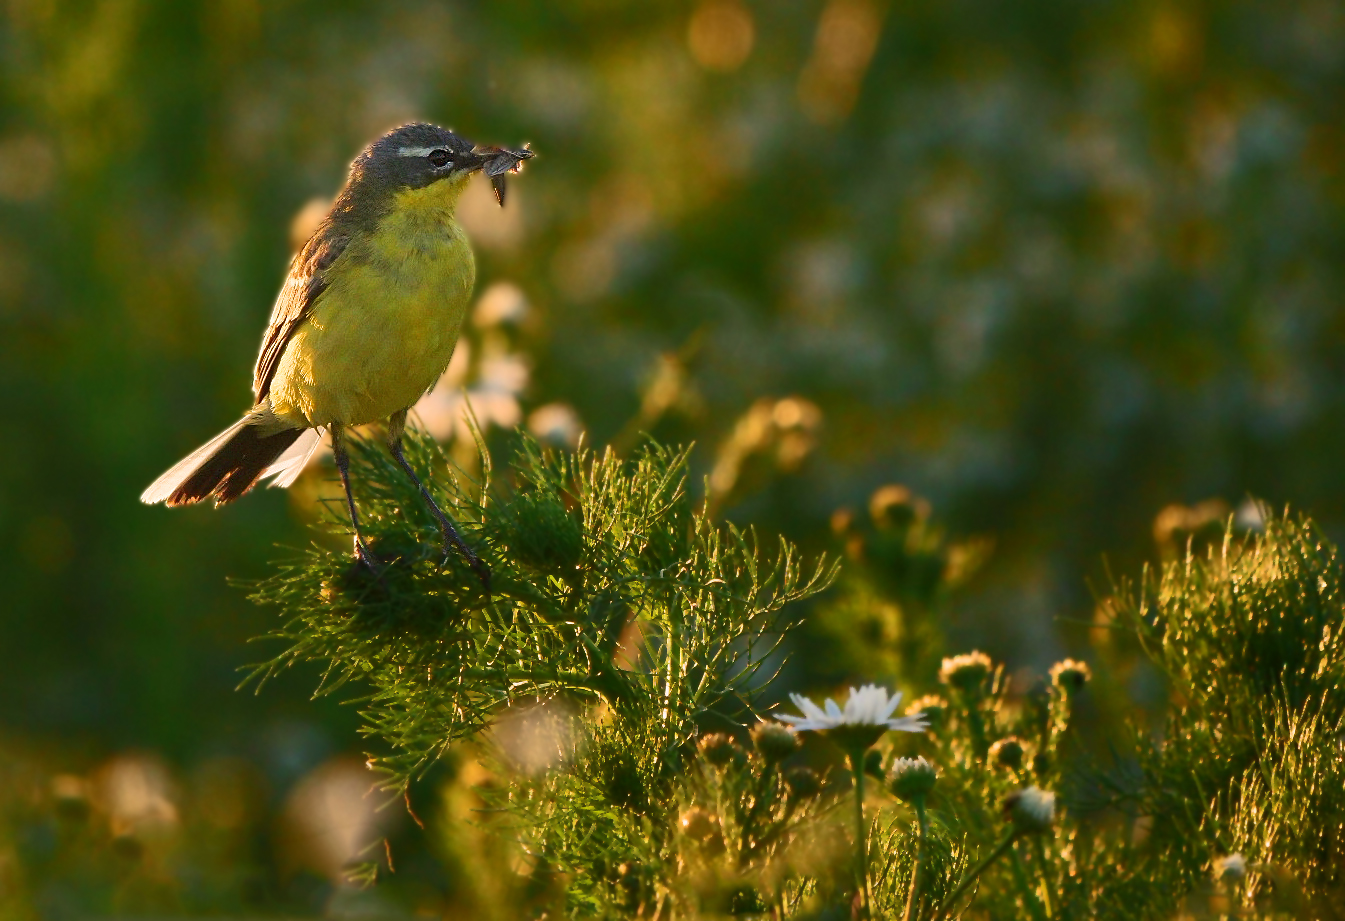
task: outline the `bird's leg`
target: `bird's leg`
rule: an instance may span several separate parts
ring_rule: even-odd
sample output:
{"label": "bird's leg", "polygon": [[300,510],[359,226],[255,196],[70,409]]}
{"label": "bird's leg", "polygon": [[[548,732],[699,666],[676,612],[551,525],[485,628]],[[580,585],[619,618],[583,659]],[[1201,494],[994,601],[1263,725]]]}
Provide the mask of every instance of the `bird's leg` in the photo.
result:
{"label": "bird's leg", "polygon": [[344,490],[354,535],[354,555],[372,571],[377,572],[378,566],[375,558],[363,538],[360,528],[359,519],[349,478],[349,460],[342,424],[333,422],[330,427],[332,445],[335,461]]}
{"label": "bird's leg", "polygon": [[455,548],[466,560],[488,592],[490,588],[490,569],[461,537],[450,519],[440,507],[404,456],[401,438],[405,428],[406,410],[391,416],[388,422],[388,444],[390,453],[416,486],[439,524],[443,541],[443,557],[440,565],[447,562],[451,549]]}

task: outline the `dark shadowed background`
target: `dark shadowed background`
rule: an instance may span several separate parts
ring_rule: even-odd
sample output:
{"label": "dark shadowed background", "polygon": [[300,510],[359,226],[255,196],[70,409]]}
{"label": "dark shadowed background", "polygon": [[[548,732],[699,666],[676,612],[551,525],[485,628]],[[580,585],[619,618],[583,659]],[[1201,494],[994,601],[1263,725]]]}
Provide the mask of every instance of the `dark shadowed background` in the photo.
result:
{"label": "dark shadowed background", "polygon": [[[731,519],[834,550],[832,516],[840,508],[863,510],[879,487],[903,484],[951,534],[994,541],[982,570],[946,610],[949,634],[1020,667],[1042,668],[1073,648],[1055,618],[1089,617],[1104,555],[1124,573],[1191,521],[1237,509],[1248,494],[1311,511],[1329,531],[1345,514],[1345,10],[1331,1],[974,3],[967,0],[622,3],[614,0],[501,3],[9,0],[0,21],[0,739],[9,768],[39,783],[131,785],[166,827],[184,819],[182,789],[224,803],[229,794],[247,815],[223,814],[218,827],[256,828],[271,844],[215,857],[174,911],[277,899],[302,907],[309,891],[239,868],[272,863],[271,818],[359,749],[350,708],[307,701],[315,675],[290,675],[258,696],[234,691],[240,668],[267,652],[244,643],[272,625],[228,578],[257,578],[283,550],[307,540],[331,466],[318,466],[290,493],[262,491],[223,511],[144,508],[139,491],[247,407],[252,360],[295,238],[338,187],[358,147],[408,120],[436,120],[479,142],[521,145],[538,151],[499,211],[478,186],[462,204],[477,249],[480,300],[456,365],[420,417],[470,462],[459,419],[462,388],[497,445],[521,424],[544,438],[632,447],[641,430],[666,441],[692,441],[715,508]],[[89,882],[87,900],[30,892],[47,914],[111,908],[117,869],[70,871]],[[831,661],[813,683],[886,677]]]}

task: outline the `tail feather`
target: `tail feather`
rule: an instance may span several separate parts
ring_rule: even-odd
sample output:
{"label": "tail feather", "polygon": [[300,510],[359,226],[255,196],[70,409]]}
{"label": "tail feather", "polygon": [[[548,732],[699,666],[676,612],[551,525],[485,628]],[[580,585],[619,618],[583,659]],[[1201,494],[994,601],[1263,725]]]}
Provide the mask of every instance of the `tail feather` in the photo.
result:
{"label": "tail feather", "polygon": [[192,504],[213,497],[216,505],[228,503],[246,493],[272,464],[304,433],[305,429],[289,429],[268,432],[259,424],[265,417],[251,412],[241,420],[189,455],[157,479],[141,496],[141,501],[150,504],[163,501],[169,506]]}
{"label": "tail feather", "polygon": [[269,486],[287,489],[295,481],[305,468],[309,460],[322,443],[322,429],[305,429],[298,439],[274,462],[261,474],[262,478],[274,477]]}

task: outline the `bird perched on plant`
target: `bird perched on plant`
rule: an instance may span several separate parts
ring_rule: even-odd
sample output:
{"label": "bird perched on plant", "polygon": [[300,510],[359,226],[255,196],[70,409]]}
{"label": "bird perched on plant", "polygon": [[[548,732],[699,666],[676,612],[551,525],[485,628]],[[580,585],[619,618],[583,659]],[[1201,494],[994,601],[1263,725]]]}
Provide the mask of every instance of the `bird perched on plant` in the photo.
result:
{"label": "bird perched on plant", "polygon": [[141,494],[142,502],[179,506],[213,499],[217,506],[236,500],[265,476],[284,488],[292,484],[317,446],[323,429],[329,432],[352,523],[356,556],[373,569],[377,562],[362,536],[348,471],[347,427],[385,420],[389,451],[420,491],[442,529],[445,559],[454,546],[486,583],[490,574],[428,491],[404,456],[401,441],[408,411],[445,371],[456,345],[474,284],[475,263],[468,239],[455,218],[455,206],[472,173],[481,171],[491,179],[499,205],[504,206],[505,177],[533,155],[530,150],[475,146],[449,130],[428,124],[407,124],[370,143],[352,163],[346,184],[313,235],[294,258],[274,307],[254,370],[254,404],[242,419],[172,467]]}

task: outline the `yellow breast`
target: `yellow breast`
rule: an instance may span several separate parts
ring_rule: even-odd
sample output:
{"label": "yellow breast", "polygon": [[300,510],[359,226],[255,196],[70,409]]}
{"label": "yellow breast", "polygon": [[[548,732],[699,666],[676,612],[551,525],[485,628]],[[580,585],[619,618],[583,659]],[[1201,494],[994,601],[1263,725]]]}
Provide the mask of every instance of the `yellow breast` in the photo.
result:
{"label": "yellow breast", "polygon": [[381,420],[413,405],[447,368],[469,304],[475,276],[474,258],[467,237],[452,215],[463,180],[446,180],[426,188],[399,193],[395,206],[370,234],[352,241],[326,275],[328,287],[317,299],[306,322],[296,331],[279,363],[271,390],[272,411],[285,420],[316,426],[336,422],[354,425]]}

